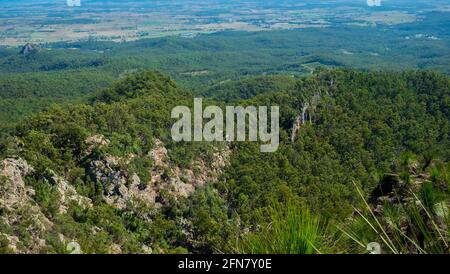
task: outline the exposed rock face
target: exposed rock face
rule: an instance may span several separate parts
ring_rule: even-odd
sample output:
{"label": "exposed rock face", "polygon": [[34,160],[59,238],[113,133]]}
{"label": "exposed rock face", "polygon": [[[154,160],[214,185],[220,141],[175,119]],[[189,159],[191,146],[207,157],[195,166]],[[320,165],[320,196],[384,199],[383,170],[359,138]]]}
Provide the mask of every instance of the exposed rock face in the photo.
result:
{"label": "exposed rock face", "polygon": [[196,188],[203,186],[208,183],[216,181],[218,176],[226,165],[231,152],[228,147],[214,153],[212,157],[212,161],[208,164],[202,159],[194,160],[188,168],[179,168],[181,167],[171,165],[168,159],[167,151],[164,147],[163,143],[158,140],[155,144],[154,149],[149,153],[155,163],[151,171],[151,180],[150,184],[158,192],[165,190],[167,191],[176,197],[187,197],[194,192]]}
{"label": "exposed rock face", "polygon": [[56,187],[61,199],[60,202],[59,213],[62,214],[66,213],[68,208],[73,201],[80,206],[84,208],[88,208],[92,207],[92,202],[89,198],[79,195],[73,186],[68,183],[65,179],[55,174],[51,178],[52,182]]}
{"label": "exposed rock face", "polygon": [[122,250],[120,246],[116,244],[112,244],[109,248],[109,249],[108,253],[111,254],[121,254],[122,252]]}
{"label": "exposed rock face", "polygon": [[374,189],[370,194],[369,201],[373,208],[374,213],[383,213],[383,205],[387,203],[392,204],[401,204],[405,203],[409,200],[412,200],[411,193],[418,193],[423,183],[428,182],[430,178],[428,174],[419,174],[411,173],[410,178],[411,181],[408,183],[401,179],[401,177],[397,174],[385,174],[380,182]]}
{"label": "exposed rock face", "polygon": [[301,114],[297,116],[294,122],[291,133],[291,142],[295,141],[297,137],[302,125],[304,125],[309,122],[310,123],[314,122],[313,121],[313,116],[320,101],[322,97],[321,93],[316,93],[307,100],[304,101],[301,105]]}
{"label": "exposed rock face", "polygon": [[20,241],[18,237],[16,236],[12,236],[2,233],[0,233],[0,239],[6,239],[6,240],[8,243],[8,249],[13,253],[19,253],[18,247],[20,243]]}
{"label": "exposed rock face", "polygon": [[2,190],[1,194],[0,205],[1,206],[7,209],[11,209],[22,204],[26,204],[29,200],[30,196],[34,195],[34,191],[32,188],[26,187],[24,182],[23,177],[30,173],[32,169],[27,163],[27,162],[21,159],[5,159],[1,164],[0,175],[5,176],[5,181],[2,186]]}
{"label": "exposed rock face", "polygon": [[100,161],[95,161],[91,163],[91,171],[97,181],[102,183],[104,190],[104,196],[107,203],[115,206],[120,209],[125,209],[128,205],[131,202],[135,199],[139,200],[150,206],[155,204],[156,194],[151,188],[142,188],[140,178],[135,174],[130,175],[127,171],[120,170],[118,166],[113,162],[107,159]]}
{"label": "exposed rock face", "polygon": [[290,142],[295,142],[295,141],[297,137],[298,132],[299,132],[303,122],[302,117],[302,115],[298,115],[300,116],[297,116],[292,127],[291,136],[290,140],[292,141]]}
{"label": "exposed rock face", "polygon": [[154,162],[154,165],[157,166],[162,166],[166,165],[167,161],[167,156],[168,152],[164,145],[160,140],[156,139],[155,142],[154,148],[149,152],[149,156],[151,157]]}
{"label": "exposed rock face", "polygon": [[144,245],[142,246],[143,254],[153,254],[153,252],[152,248],[146,245]]}
{"label": "exposed rock face", "polygon": [[[33,169],[23,159],[6,159],[1,162],[0,169],[0,174],[2,178],[0,185],[0,207],[4,211],[0,219],[4,224],[12,229],[16,229],[17,225],[25,222],[29,224],[26,231],[31,235],[31,239],[26,244],[20,241],[17,237],[3,234],[9,242],[9,248],[17,253],[38,253],[40,249],[45,246],[45,241],[41,238],[47,230],[51,228],[52,224],[41,211],[38,205],[31,198],[35,193],[33,189],[26,186],[23,177],[30,173]],[[23,250],[18,248],[22,246]]]}
{"label": "exposed rock face", "polygon": [[[0,165],[0,209],[2,209],[2,213],[0,217],[0,222],[13,230],[25,224],[27,225],[27,231],[31,237],[24,243],[24,239],[2,233],[1,236],[7,239],[9,243],[8,247],[15,253],[40,253],[40,250],[46,247],[45,236],[52,228],[53,224],[44,214],[39,206],[33,199],[35,192],[33,188],[25,184],[24,177],[33,172],[33,168],[23,159],[17,159],[9,158],[2,161]],[[68,183],[65,179],[55,174],[48,180],[55,186],[60,198],[59,205],[59,213],[65,214],[70,204],[74,202],[85,208],[93,206],[91,200],[78,194],[73,186]]]}
{"label": "exposed rock face", "polygon": [[[126,208],[126,203],[131,197],[129,193],[128,183],[129,174],[125,171],[121,170],[118,166],[119,160],[114,157],[106,157],[105,159],[93,161],[90,163],[89,170],[96,182],[100,182],[103,186],[105,198],[108,204],[114,205],[121,209]],[[134,182],[130,187],[139,182]]]}
{"label": "exposed rock face", "polygon": [[333,79],[329,79],[326,87],[318,90],[313,94],[308,96],[300,103],[299,108],[300,113],[295,119],[292,127],[290,141],[294,143],[302,126],[309,122],[309,123],[313,124],[316,110],[322,100],[326,96],[332,96],[336,90],[336,84]]}
{"label": "exposed rock face", "polygon": [[[103,159],[95,160],[90,163],[88,169],[90,174],[95,181],[102,184],[104,197],[107,203],[121,209],[125,209],[133,199],[139,199],[149,205],[154,204],[155,198],[155,194],[150,192],[142,192],[141,181],[137,174],[129,174],[129,172],[121,169],[120,164],[127,165],[134,156],[133,154],[125,160],[114,156],[109,155]],[[90,155],[95,147],[108,146],[110,141],[101,135],[95,135],[86,139],[85,143],[89,145],[85,155]]]}
{"label": "exposed rock face", "polygon": [[101,183],[103,186],[105,199],[108,203],[124,210],[131,203],[135,201],[143,202],[146,205],[157,208],[166,202],[164,199],[164,192],[176,197],[187,197],[194,192],[196,188],[217,180],[217,176],[226,165],[230,152],[228,148],[214,153],[212,162],[208,166],[205,161],[200,159],[193,162],[189,168],[181,168],[170,163],[167,150],[164,145],[160,140],[155,140],[154,148],[148,154],[154,164],[149,172],[151,178],[149,182],[143,182],[138,175],[121,169],[120,163],[126,163],[129,161],[109,156],[102,160],[97,160],[90,163],[89,171],[94,180]]}
{"label": "exposed rock face", "polygon": [[34,44],[28,43],[24,45],[19,53],[25,56],[38,52],[38,46]]}
{"label": "exposed rock face", "polygon": [[[93,160],[88,164],[87,169],[89,173],[96,182],[102,184],[104,192],[103,196],[107,203],[117,208],[125,210],[132,210],[137,206],[145,205],[154,209],[170,204],[173,198],[188,197],[199,187],[217,180],[218,176],[226,165],[231,152],[226,146],[215,151],[208,160],[199,158],[195,160],[186,168],[182,168],[175,165],[170,161],[167,150],[161,141],[156,140],[154,148],[146,155],[153,164],[148,171],[148,181],[144,181],[136,173],[128,171],[127,167],[136,155],[130,155],[123,158],[112,156],[107,156],[101,159]],[[8,250],[17,253],[42,253],[49,247],[44,239],[51,233],[55,232],[53,223],[46,216],[43,210],[35,201],[35,190],[25,182],[25,176],[33,174],[34,170],[25,160],[21,159],[8,158],[0,162],[0,224],[4,229],[0,234],[2,245],[6,242]],[[44,178],[57,192],[58,203],[57,208],[59,214],[66,214],[70,206],[75,203],[84,208],[89,208],[93,206],[90,199],[77,193],[76,189],[63,177],[49,170],[49,174]],[[85,141],[88,146],[86,153],[92,153],[96,147],[109,145],[109,141],[102,136],[92,136]],[[113,243],[109,248],[109,253],[122,253],[122,247]],[[68,245],[71,241],[58,231],[59,241],[64,245]],[[152,247],[142,246],[143,252],[152,253]],[[26,231],[26,236],[22,236],[24,227]]]}
{"label": "exposed rock face", "polygon": [[85,152],[86,155],[90,155],[96,147],[100,147],[107,146],[110,144],[110,141],[106,139],[103,135],[94,135],[90,137],[88,137],[85,141],[85,142],[88,146],[87,150]]}

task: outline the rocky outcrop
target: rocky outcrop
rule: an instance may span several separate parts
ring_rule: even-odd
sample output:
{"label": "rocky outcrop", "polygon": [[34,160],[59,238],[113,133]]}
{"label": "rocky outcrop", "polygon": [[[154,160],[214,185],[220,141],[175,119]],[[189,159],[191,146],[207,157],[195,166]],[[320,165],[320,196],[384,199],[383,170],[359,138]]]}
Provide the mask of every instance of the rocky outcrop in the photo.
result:
{"label": "rocky outcrop", "polygon": [[[105,199],[108,204],[114,205],[119,208],[122,209],[126,208],[127,204],[131,197],[130,188],[134,188],[136,184],[139,184],[138,180],[133,181],[130,185],[128,182],[129,178],[129,173],[120,169],[119,164],[120,159],[113,157],[109,156],[101,160],[96,160],[91,162],[89,166],[89,171],[91,175],[95,181],[102,184]],[[134,175],[133,178],[137,179]]]}
{"label": "rocky outcrop", "polygon": [[313,123],[314,118],[314,114],[321,100],[322,96],[323,95],[319,92],[314,94],[309,98],[308,99],[301,103],[300,111],[301,113],[295,118],[294,123],[292,127],[291,134],[291,139],[290,137],[291,143],[295,141],[302,126],[306,124],[307,123]]}
{"label": "rocky outcrop", "polygon": [[197,159],[192,162],[188,168],[181,168],[177,166],[172,166],[168,158],[167,151],[161,141],[157,140],[153,149],[149,154],[153,161],[154,165],[151,171],[151,180],[150,185],[159,193],[164,190],[176,197],[187,197],[194,192],[196,188],[203,186],[208,183],[215,182],[227,163],[231,152],[227,146],[214,152],[210,163],[206,163],[204,159]]}
{"label": "rocky outcrop", "polygon": [[383,206],[387,203],[392,205],[399,204],[403,204],[409,201],[414,200],[410,193],[419,193],[423,184],[429,182],[430,176],[427,174],[421,174],[411,173],[410,175],[409,182],[407,182],[401,178],[398,174],[385,174],[379,183],[372,191],[368,199],[373,208],[373,212],[377,214],[383,214]]}
{"label": "rocky outcrop", "polygon": [[301,127],[307,123],[314,124],[316,110],[323,98],[332,96],[336,91],[337,87],[336,83],[334,79],[328,79],[322,86],[318,85],[319,86],[314,87],[314,93],[306,95],[303,95],[303,99],[299,104],[299,109],[298,107],[299,114],[295,118],[292,126],[290,140],[290,141],[294,143],[301,129]]}
{"label": "rocky outcrop", "polygon": [[145,202],[148,205],[155,205],[156,193],[150,189],[144,188],[141,185],[141,180],[137,174],[130,174],[126,171],[119,168],[117,159],[113,157],[107,157],[104,159],[91,162],[89,169],[91,174],[97,182],[102,184],[104,192],[104,197],[107,203],[121,209],[127,208],[128,204],[135,199]]}
{"label": "rocky outcrop", "polygon": [[89,137],[85,140],[85,142],[88,146],[88,147],[85,152],[85,155],[91,155],[94,149],[98,147],[101,147],[108,146],[110,143],[111,142],[102,135],[94,135]]}
{"label": "rocky outcrop", "polygon": [[[16,229],[25,226],[30,239],[19,239],[16,235],[1,234],[9,243],[8,248],[15,253],[38,253],[46,247],[45,236],[52,230],[53,224],[45,215],[39,206],[33,199],[35,195],[35,191],[32,187],[25,185],[25,176],[31,174],[34,170],[25,160],[21,159],[8,158],[2,161],[0,165],[0,209],[2,214],[0,216],[0,223],[9,228],[16,234]],[[73,186],[68,183],[64,178],[51,171],[49,172],[53,175],[46,179],[54,186],[59,195],[59,208],[58,213],[62,214],[66,213],[69,206],[73,203],[75,203],[85,208],[93,207],[90,199],[79,195]]]}
{"label": "rocky outcrop", "polygon": [[92,208],[92,202],[89,198],[79,195],[73,186],[67,182],[64,178],[61,177],[55,174],[51,177],[52,184],[57,187],[56,188],[60,197],[59,213],[62,214],[66,213],[69,206],[73,203],[75,203],[83,208]]}
{"label": "rocky outcrop", "polygon": [[21,224],[27,223],[27,232],[30,236],[26,244],[15,236],[4,234],[3,235],[9,242],[9,248],[17,253],[38,253],[45,245],[45,240],[43,240],[43,236],[47,230],[51,228],[52,224],[41,211],[38,205],[33,201],[32,197],[35,193],[33,189],[25,185],[24,177],[33,170],[24,159],[10,159],[2,160],[0,167],[0,174],[1,178],[0,187],[0,206],[2,213],[0,220],[7,227],[14,231]]}
{"label": "rocky outcrop", "polygon": [[195,160],[188,168],[181,168],[172,164],[169,159],[168,152],[163,143],[159,140],[155,140],[155,144],[152,150],[147,155],[152,161],[153,165],[149,171],[150,175],[150,181],[144,181],[135,173],[131,173],[121,167],[129,163],[129,159],[124,160],[116,157],[108,156],[101,160],[92,161],[89,166],[89,172],[95,181],[102,184],[104,191],[104,196],[107,203],[121,209],[125,209],[131,203],[137,201],[142,202],[148,206],[158,208],[167,202],[164,195],[168,194],[174,197],[187,197],[194,192],[196,188],[206,185],[206,183],[216,181],[218,176],[226,165],[230,152],[228,148],[216,151],[212,157],[213,160],[207,164],[204,160],[200,159]]}
{"label": "rocky outcrop", "polygon": [[1,194],[0,206],[9,210],[21,205],[28,203],[30,199],[30,196],[34,195],[34,191],[31,187],[26,187],[24,182],[23,177],[30,173],[32,169],[27,163],[27,162],[21,159],[6,159],[2,161],[0,171],[0,175],[4,177]]}
{"label": "rocky outcrop", "polygon": [[168,156],[168,152],[163,143],[158,139],[156,139],[154,143],[154,147],[153,148],[149,153],[149,155],[153,161],[155,166],[165,166],[167,163]]}
{"label": "rocky outcrop", "polygon": [[290,142],[295,142],[296,139],[301,127],[303,123],[302,117],[303,117],[302,115],[298,115],[295,119],[295,120],[292,127],[290,140],[292,141]]}
{"label": "rocky outcrop", "polygon": [[[216,181],[219,175],[227,164],[230,152],[226,146],[213,152],[208,159],[197,158],[187,167],[180,167],[171,162],[168,152],[163,142],[155,139],[155,145],[148,155],[142,156],[148,158],[152,164],[148,169],[148,179],[144,180],[130,168],[135,155],[124,157],[108,156],[87,162],[86,169],[93,180],[103,186],[103,197],[107,203],[119,209],[132,211],[144,205],[152,209],[156,209],[163,206],[169,206],[173,199],[190,196],[197,188]],[[41,253],[49,248],[45,240],[52,233],[58,233],[58,238],[62,245],[68,246],[77,239],[66,238],[52,222],[54,216],[36,203],[36,192],[25,180],[28,175],[34,176],[34,170],[25,160],[21,159],[8,158],[0,162],[0,228],[0,246],[15,253]],[[58,194],[51,199],[58,199],[56,206],[57,214],[67,214],[71,205],[76,204],[86,209],[92,207],[93,203],[90,199],[79,194],[73,185],[68,182],[66,178],[48,169],[44,179]],[[86,141],[88,148],[85,152],[86,156],[91,155],[98,146],[109,146],[109,141],[101,135],[89,137]],[[116,243],[111,245],[109,249],[110,253],[123,253],[122,247]],[[146,253],[153,253],[152,247],[143,246],[142,250]],[[147,220],[150,216],[142,216]]]}

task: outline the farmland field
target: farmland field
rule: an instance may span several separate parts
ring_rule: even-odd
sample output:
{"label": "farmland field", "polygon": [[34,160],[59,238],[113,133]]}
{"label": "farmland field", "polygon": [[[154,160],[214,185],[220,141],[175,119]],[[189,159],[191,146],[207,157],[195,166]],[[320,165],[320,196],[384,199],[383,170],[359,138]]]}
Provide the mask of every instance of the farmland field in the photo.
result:
{"label": "farmland field", "polygon": [[316,28],[353,25],[366,26],[382,25],[386,26],[417,22],[423,19],[427,13],[449,9],[449,4],[444,1],[435,1],[431,4],[426,1],[398,1],[388,2],[380,7],[370,7],[363,1],[305,1],[301,2],[292,0],[272,1],[240,1],[210,0],[190,1],[181,0],[169,1],[136,1],[124,3],[120,1],[81,0],[81,7],[68,7],[65,0],[40,0],[24,5],[24,0],[17,1],[1,1],[0,6],[0,45],[18,45],[28,42],[39,43],[88,39],[108,40],[119,42],[146,38],[176,35],[192,37],[198,34],[229,30],[258,31],[270,30]]}

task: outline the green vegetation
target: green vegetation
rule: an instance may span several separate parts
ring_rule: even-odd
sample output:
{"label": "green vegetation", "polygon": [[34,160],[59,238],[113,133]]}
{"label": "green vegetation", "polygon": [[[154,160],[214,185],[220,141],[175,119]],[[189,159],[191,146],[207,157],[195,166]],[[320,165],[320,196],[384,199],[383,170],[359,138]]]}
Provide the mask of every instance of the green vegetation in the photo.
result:
{"label": "green vegetation", "polygon": [[270,216],[270,223],[261,230],[263,231],[253,234],[244,236],[239,252],[247,254],[316,254],[321,252],[316,248],[321,246],[320,242],[324,235],[324,230],[320,221],[317,217],[311,215],[309,211],[303,208],[296,207],[295,205],[289,203],[286,205],[282,204],[278,204],[273,207],[268,208],[267,216]]}
{"label": "green vegetation", "polygon": [[[364,201],[366,207],[361,210],[356,210],[356,215],[351,220],[350,225],[346,224],[342,232],[362,248],[366,248],[368,243],[377,239],[376,242],[382,243],[385,248],[385,252],[396,254],[445,254],[449,252],[448,229],[449,220],[448,201],[448,193],[438,190],[436,181],[418,181],[415,186],[408,182],[404,188],[395,190],[401,192],[393,196],[393,201],[386,202],[378,207],[375,213],[372,210],[370,205]],[[430,199],[430,196],[439,197],[439,199]],[[359,191],[362,199],[365,199],[362,193]]]}
{"label": "green vegetation", "polygon": [[[227,31],[190,38],[175,36],[141,40],[124,43],[104,42],[93,39],[85,41],[52,43],[39,45],[37,50],[29,54],[19,54],[20,48],[0,48],[0,123],[11,125],[22,117],[55,103],[83,101],[95,92],[109,87],[111,83],[136,72],[148,70],[157,70],[172,77],[181,86],[196,93],[211,96],[221,101],[225,99],[235,100],[229,93],[246,93],[248,98],[257,95],[254,90],[260,88],[275,91],[288,88],[294,80],[288,78],[308,75],[318,67],[348,67],[369,70],[401,71],[407,69],[431,69],[449,73],[450,54],[448,50],[450,25],[445,13],[432,13],[421,21],[393,26],[363,27],[344,25],[335,27],[294,30],[279,30],[259,32],[233,32]],[[241,90],[236,90],[237,86],[233,86],[237,80],[248,81],[248,85],[240,84]],[[249,76],[255,76],[255,80],[245,79]],[[277,75],[272,78],[260,75]]]}
{"label": "green vegetation", "polygon": [[[200,186],[189,196],[177,196],[166,189],[160,189],[158,208],[142,203],[132,203],[121,209],[106,202],[107,185],[92,174],[92,165],[111,155],[124,159],[133,155],[133,159],[119,164],[116,171],[138,174],[144,190],[152,176],[151,169],[154,164],[149,154],[158,138],[166,145],[169,165],[199,171],[189,165],[196,159],[211,162],[217,144],[197,143],[173,143],[170,136],[170,110],[177,105],[192,106],[194,95],[177,86],[170,78],[156,72],[145,72],[134,74],[88,98],[85,103],[49,107],[22,120],[1,137],[0,153],[3,157],[22,157],[35,169],[26,179],[26,184],[36,189],[33,198],[43,213],[54,225],[44,236],[47,246],[39,252],[54,253],[67,252],[58,235],[77,241],[86,253],[105,253],[110,252],[137,253],[151,250],[155,253],[366,253],[366,243],[379,242],[386,253],[448,253],[448,213],[449,189],[450,77],[430,70],[392,73],[318,69],[312,76],[294,78],[286,76],[261,76],[215,86],[204,93],[212,97],[206,102],[222,105],[226,102],[248,105],[279,105],[281,110],[281,144],[277,153],[259,153],[259,144],[247,142],[229,144],[232,152],[227,165],[216,182]],[[72,203],[65,213],[58,210],[60,197],[52,180],[53,172],[63,177],[82,195],[91,199],[94,206],[88,209]],[[301,125],[297,136],[291,141],[292,127],[303,103],[314,98],[320,98],[308,112],[311,121]],[[0,224],[0,235],[17,235],[21,239],[32,239],[33,235],[25,229],[31,221],[24,216],[12,231],[10,226]],[[86,153],[89,147],[85,140],[94,135],[103,135],[110,145],[97,147]],[[162,177],[168,179],[176,175],[167,165]],[[0,240],[0,250],[6,252],[3,236]],[[391,191],[378,193],[386,185],[391,187]]]}
{"label": "green vegetation", "polygon": [[[383,254],[450,254],[450,244],[450,20],[448,6],[444,1],[417,0],[402,4],[384,1],[382,7],[367,7],[363,1],[295,1],[196,1],[197,5],[184,1],[92,1],[66,13],[60,8],[63,3],[27,4],[23,1],[2,0],[0,29],[0,253],[71,253],[68,243],[79,243],[82,253],[194,253],[314,254],[325,253],[369,253],[368,244],[378,243]],[[204,105],[280,106],[280,147],[275,153],[261,153],[259,142],[174,142],[171,137],[171,111],[175,106],[184,105],[192,109],[194,97],[202,97]]]}

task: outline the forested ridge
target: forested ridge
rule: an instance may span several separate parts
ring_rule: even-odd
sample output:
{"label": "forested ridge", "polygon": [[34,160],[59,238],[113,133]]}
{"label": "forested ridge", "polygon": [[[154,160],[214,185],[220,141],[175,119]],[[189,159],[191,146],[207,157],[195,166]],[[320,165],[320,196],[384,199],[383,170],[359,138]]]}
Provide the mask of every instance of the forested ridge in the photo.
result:
{"label": "forested ridge", "polygon": [[[291,75],[259,76],[221,82],[193,92],[158,71],[131,73],[112,86],[88,94],[83,102],[51,106],[20,120],[1,136],[2,175],[0,182],[0,252],[65,253],[67,242],[76,241],[86,253],[365,253],[368,242],[379,242],[384,253],[448,253],[449,189],[450,78],[444,74],[432,71],[385,72],[340,69],[317,69],[309,76]],[[172,107],[180,105],[192,106],[194,97],[203,94],[205,104],[224,106],[228,103],[261,106],[280,105],[281,145],[276,153],[260,153],[259,143],[245,142],[221,143],[174,143],[169,135],[174,119],[169,118]],[[11,184],[12,178],[24,184]],[[13,189],[14,196],[4,195]]]}
{"label": "forested ridge", "polygon": [[[331,68],[355,68],[365,70],[385,70],[394,71],[428,69],[449,73],[450,53],[448,49],[450,35],[448,31],[449,22],[444,13],[435,13],[419,23],[375,28],[350,26],[293,30],[279,30],[267,32],[245,32],[227,31],[206,35],[199,35],[193,39],[176,36],[141,40],[124,43],[104,42],[91,39],[85,41],[52,43],[31,46],[32,51],[24,53],[20,47],[0,47],[0,120],[2,124],[8,124],[53,103],[62,103],[86,99],[86,95],[94,91],[107,88],[111,82],[122,79],[130,74],[147,70],[158,70],[176,80],[178,85],[199,94],[209,94],[223,85],[232,83],[243,78],[279,74],[297,77],[308,75],[316,68],[323,66]],[[12,106],[11,97],[18,100],[17,107]]]}

